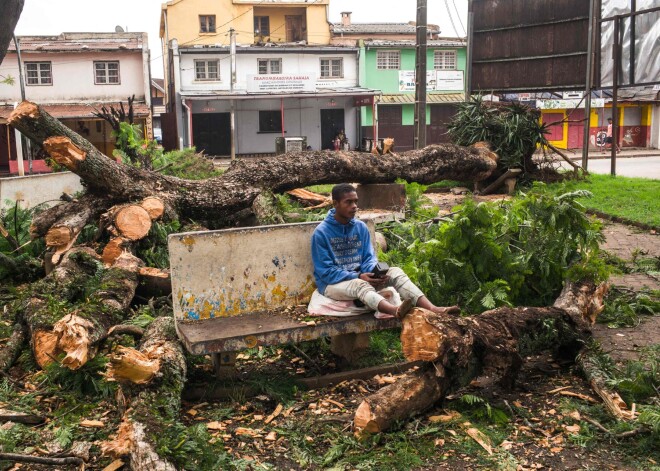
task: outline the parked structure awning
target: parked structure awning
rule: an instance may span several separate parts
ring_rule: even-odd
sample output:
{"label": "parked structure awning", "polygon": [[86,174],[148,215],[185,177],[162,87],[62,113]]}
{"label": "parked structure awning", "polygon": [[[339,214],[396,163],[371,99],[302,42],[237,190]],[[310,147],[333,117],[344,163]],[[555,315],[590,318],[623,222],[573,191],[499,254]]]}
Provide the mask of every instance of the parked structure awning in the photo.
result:
{"label": "parked structure awning", "polygon": [[[454,93],[450,94],[427,94],[426,100],[427,104],[448,103],[454,103],[463,102],[465,99],[465,95],[461,93]],[[406,94],[389,94],[380,96],[379,104],[415,104],[415,95],[411,92]]]}

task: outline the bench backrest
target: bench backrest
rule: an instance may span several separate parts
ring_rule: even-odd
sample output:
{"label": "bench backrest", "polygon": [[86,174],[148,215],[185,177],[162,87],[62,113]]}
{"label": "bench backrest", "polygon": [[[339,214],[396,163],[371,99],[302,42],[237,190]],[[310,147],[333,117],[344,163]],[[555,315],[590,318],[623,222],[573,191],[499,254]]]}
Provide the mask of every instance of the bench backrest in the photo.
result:
{"label": "bench backrest", "polygon": [[[311,236],[319,222],[312,222],[173,234],[168,239],[175,320],[192,320],[234,316],[308,302],[315,287],[311,254]],[[374,223],[365,220],[371,233],[373,243]]]}

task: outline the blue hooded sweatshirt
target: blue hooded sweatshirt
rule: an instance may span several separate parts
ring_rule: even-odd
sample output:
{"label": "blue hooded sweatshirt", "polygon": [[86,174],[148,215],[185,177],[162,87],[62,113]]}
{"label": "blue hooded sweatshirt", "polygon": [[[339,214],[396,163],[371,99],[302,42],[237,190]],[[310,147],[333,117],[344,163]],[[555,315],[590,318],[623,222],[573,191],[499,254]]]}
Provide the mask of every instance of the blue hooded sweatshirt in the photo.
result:
{"label": "blue hooded sweatshirt", "polygon": [[365,223],[352,218],[347,224],[342,224],[335,219],[335,209],[331,209],[325,219],[313,232],[311,248],[315,279],[318,291],[323,295],[327,286],[348,280],[358,278],[360,273],[370,273],[378,261],[371,240],[369,231]]}

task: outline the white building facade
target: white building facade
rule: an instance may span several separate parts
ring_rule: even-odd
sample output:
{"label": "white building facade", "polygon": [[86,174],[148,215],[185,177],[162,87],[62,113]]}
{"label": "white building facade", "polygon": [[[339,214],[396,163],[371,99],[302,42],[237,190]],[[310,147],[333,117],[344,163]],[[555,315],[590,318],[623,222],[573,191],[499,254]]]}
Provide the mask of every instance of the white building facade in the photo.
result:
{"label": "white building facade", "polygon": [[[371,100],[378,91],[359,87],[359,49],[354,47],[277,45],[267,46],[238,46],[235,55],[235,78],[232,84],[232,55],[228,46],[201,46],[177,48],[175,39],[172,44],[178,133],[181,146],[193,146],[209,155],[231,155],[233,142],[235,155],[268,155],[276,153],[276,138],[304,138],[305,145],[315,149],[333,149],[337,144],[337,136],[342,137],[341,146],[354,148],[358,141],[360,107]],[[234,117],[234,134],[231,130],[232,108]]]}
{"label": "white building facade", "polygon": [[[134,107],[135,122],[142,126],[146,137],[151,137],[150,86],[149,51],[146,33],[63,33],[57,36],[26,36],[18,37],[22,62],[21,69],[24,83],[25,99],[39,104],[48,112],[79,133],[107,155],[111,155],[114,148],[114,138],[110,125],[94,115],[102,106],[118,108],[120,102],[126,104],[129,97],[135,96]],[[12,42],[5,58],[0,67],[0,77],[11,77],[13,83],[0,85],[0,172],[12,170],[16,160],[15,135],[5,123],[16,103],[22,102],[21,85],[16,45]],[[39,167],[39,156],[35,155],[35,164]]]}

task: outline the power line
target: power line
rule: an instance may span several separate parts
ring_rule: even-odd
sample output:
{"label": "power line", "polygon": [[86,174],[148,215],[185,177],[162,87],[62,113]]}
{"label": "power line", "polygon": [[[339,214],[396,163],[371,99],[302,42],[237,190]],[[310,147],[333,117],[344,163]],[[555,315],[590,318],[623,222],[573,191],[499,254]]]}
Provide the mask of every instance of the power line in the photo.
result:
{"label": "power line", "polygon": [[461,27],[464,32],[464,35],[467,36],[467,32],[466,29],[463,24],[461,18],[461,16],[456,6],[455,0],[452,0],[452,3],[456,12],[459,23]]}
{"label": "power line", "polygon": [[457,30],[453,19],[452,14],[449,8],[448,1],[449,0],[444,0],[445,8],[448,14],[450,21],[451,24],[455,34],[457,37],[461,37],[460,36]]}

